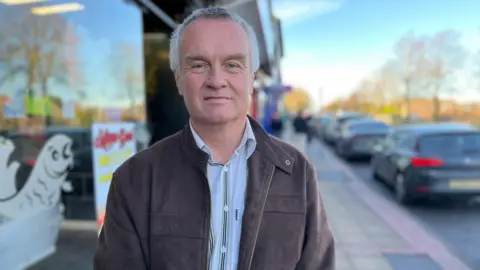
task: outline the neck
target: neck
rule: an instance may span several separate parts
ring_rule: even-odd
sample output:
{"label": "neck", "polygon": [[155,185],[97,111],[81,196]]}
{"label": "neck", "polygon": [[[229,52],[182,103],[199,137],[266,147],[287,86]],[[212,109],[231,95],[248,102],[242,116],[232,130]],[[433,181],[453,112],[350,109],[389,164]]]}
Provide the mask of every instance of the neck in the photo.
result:
{"label": "neck", "polygon": [[234,152],[240,144],[244,133],[245,132],[247,117],[243,118],[240,118],[226,124],[216,125],[205,123],[191,119],[191,123],[195,131],[203,141],[210,149],[215,160],[224,164],[230,159]]}

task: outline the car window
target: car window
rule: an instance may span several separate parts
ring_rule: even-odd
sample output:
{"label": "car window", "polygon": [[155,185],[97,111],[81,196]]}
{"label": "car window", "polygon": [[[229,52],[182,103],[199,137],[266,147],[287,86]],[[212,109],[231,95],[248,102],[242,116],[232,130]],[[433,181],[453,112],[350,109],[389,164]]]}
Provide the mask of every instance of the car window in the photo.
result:
{"label": "car window", "polygon": [[406,149],[410,150],[414,148],[415,144],[415,137],[411,133],[405,132],[401,132],[403,133],[399,133],[396,139],[396,146],[401,149]]}
{"label": "car window", "polygon": [[393,132],[389,134],[386,138],[383,143],[386,147],[395,148],[402,148],[411,149],[413,148],[415,143],[414,136],[408,132],[404,131],[399,131],[401,132]]}
{"label": "car window", "polygon": [[465,134],[448,134],[430,135],[425,137],[420,140],[419,144],[421,153],[428,156],[445,157],[458,157],[471,154],[480,154],[480,133],[471,133]]}
{"label": "car window", "polygon": [[374,122],[372,123],[363,123],[353,124],[348,126],[348,129],[353,132],[359,132],[378,131],[384,131],[388,130],[389,127],[384,123],[378,122]]}

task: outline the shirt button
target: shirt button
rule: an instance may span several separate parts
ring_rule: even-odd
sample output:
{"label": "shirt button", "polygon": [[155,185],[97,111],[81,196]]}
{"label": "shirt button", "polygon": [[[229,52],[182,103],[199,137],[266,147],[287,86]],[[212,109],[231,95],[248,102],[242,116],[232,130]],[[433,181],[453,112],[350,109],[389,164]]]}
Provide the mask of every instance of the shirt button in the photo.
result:
{"label": "shirt button", "polygon": [[229,208],[228,207],[226,204],[224,207],[224,211],[227,212]]}
{"label": "shirt button", "polygon": [[223,246],[221,248],[221,253],[225,253],[226,252],[226,248],[227,247]]}
{"label": "shirt button", "polygon": [[224,171],[227,172],[228,170],[228,165],[224,167]]}

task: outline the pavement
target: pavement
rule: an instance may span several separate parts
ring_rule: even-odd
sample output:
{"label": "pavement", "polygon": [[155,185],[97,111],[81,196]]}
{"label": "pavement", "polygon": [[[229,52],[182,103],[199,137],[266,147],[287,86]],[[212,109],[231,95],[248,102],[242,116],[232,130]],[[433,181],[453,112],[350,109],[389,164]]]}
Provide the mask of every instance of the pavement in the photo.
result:
{"label": "pavement", "polygon": [[[472,269],[480,269],[480,204],[479,202],[451,201],[446,202],[432,201],[424,200],[414,205],[404,206],[400,206],[421,224],[424,228],[428,230],[441,241],[457,256],[463,261]],[[361,180],[371,189],[386,199],[396,203],[393,195],[393,191],[391,187],[380,181],[373,180],[370,164],[365,160],[348,161],[348,165]]]}
{"label": "pavement", "polygon": [[452,270],[473,270],[451,252],[448,248],[421,225],[408,213],[401,207],[370,188],[355,173],[350,167],[333,154],[331,150],[320,142],[314,141],[309,146],[306,152],[309,159],[316,167],[320,190],[329,222],[337,245],[337,270],[435,270],[439,269]]}

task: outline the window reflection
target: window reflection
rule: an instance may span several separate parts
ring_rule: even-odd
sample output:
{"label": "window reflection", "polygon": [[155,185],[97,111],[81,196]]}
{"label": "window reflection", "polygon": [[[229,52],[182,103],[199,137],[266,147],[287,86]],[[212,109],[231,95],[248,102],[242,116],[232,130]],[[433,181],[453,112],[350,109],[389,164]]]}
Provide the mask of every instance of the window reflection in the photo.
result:
{"label": "window reflection", "polygon": [[[122,1],[99,1],[95,0],[73,1],[0,0],[0,134],[9,137],[15,144],[13,158],[21,163],[16,179],[17,188],[21,188],[46,140],[56,134],[65,134],[73,140],[75,165],[69,176],[74,187],[74,192],[63,199],[82,206],[82,197],[93,201],[93,194],[90,128],[93,122],[110,122],[133,121],[144,127],[145,117],[145,97],[143,53],[142,16],[137,7]],[[75,211],[68,208],[68,201],[66,216],[76,214],[78,218],[95,217],[93,204],[83,208],[90,212],[81,213],[76,207]]]}

